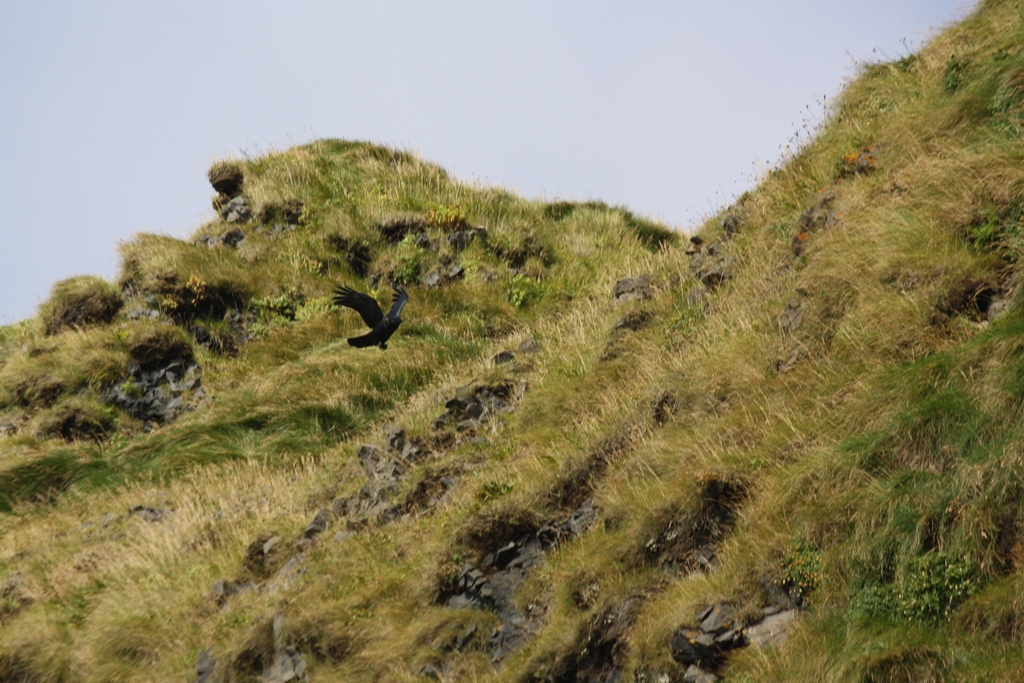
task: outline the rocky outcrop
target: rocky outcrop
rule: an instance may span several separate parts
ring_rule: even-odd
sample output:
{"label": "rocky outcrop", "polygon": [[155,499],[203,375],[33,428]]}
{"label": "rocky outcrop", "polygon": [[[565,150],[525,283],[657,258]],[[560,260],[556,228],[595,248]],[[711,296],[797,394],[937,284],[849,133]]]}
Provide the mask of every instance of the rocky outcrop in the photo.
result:
{"label": "rocky outcrop", "polygon": [[761,647],[779,646],[785,639],[799,611],[794,608],[783,610],[771,605],[762,609],[761,617],[754,622],[744,625],[740,624],[734,607],[727,603],[718,603],[699,612],[696,616],[696,626],[685,626],[676,631],[670,643],[671,657],[677,662],[688,667],[684,676],[685,681],[712,683],[720,679],[714,672],[722,666],[733,650],[750,645]]}

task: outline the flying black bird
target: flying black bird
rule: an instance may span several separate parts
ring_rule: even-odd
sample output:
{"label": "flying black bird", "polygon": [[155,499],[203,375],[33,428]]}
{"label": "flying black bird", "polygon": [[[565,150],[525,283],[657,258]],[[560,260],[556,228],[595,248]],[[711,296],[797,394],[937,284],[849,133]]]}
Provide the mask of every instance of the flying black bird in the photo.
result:
{"label": "flying black bird", "polygon": [[393,287],[395,295],[392,307],[385,316],[376,300],[364,293],[358,292],[346,286],[336,287],[333,302],[337,305],[350,308],[358,312],[364,321],[371,329],[370,333],[347,339],[349,345],[360,348],[377,345],[383,350],[387,348],[386,342],[402,322],[400,315],[408,300],[408,293],[399,285],[395,284]]}

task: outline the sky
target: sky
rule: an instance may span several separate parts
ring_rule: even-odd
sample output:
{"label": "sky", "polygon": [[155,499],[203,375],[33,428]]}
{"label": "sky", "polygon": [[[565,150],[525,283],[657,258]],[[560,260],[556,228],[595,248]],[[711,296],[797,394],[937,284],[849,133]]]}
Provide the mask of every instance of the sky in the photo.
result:
{"label": "sky", "polygon": [[759,175],[820,120],[827,103],[864,62],[897,59],[912,52],[937,30],[965,16],[974,4],[967,0],[616,0],[438,0],[434,1],[184,0],[157,3],[134,0],[0,0],[0,325],[30,317],[58,280],[87,273],[115,279],[120,267],[117,245],[139,231],[186,237],[213,215],[206,172],[214,161],[263,154],[323,137],[368,140],[417,153],[466,181],[500,185],[531,198],[599,200],[621,205],[685,231],[756,183]]}

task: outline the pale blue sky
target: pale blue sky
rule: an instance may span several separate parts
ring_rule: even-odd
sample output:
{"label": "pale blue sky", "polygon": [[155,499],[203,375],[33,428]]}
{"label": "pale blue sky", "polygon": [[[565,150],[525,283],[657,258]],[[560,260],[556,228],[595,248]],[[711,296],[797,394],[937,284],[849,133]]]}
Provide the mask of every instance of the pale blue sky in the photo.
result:
{"label": "pale blue sky", "polygon": [[365,139],[415,151],[463,179],[501,184],[530,197],[602,199],[685,229],[753,184],[758,165],[772,162],[805,121],[820,116],[823,98],[835,95],[858,61],[899,58],[943,26],[964,16],[974,4],[966,0],[705,0],[701,2],[514,1],[357,2],[0,0],[0,325],[31,316],[57,280],[87,272],[114,278],[118,270],[117,243],[142,230],[185,237],[212,215],[206,170],[217,159],[280,149],[321,137]]}

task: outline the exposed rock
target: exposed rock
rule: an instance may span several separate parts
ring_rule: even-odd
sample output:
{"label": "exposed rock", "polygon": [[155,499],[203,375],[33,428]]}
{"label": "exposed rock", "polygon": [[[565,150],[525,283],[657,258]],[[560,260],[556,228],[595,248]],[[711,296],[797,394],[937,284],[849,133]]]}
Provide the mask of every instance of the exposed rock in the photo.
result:
{"label": "exposed rock", "polygon": [[683,626],[675,633],[670,644],[672,658],[681,664],[690,665],[686,680],[701,681],[712,681],[717,680],[713,672],[721,666],[730,651],[751,644],[761,647],[778,646],[784,641],[798,613],[797,608],[781,611],[774,607],[765,608],[763,618],[758,622],[742,627],[736,622],[736,616],[732,607],[724,603],[719,603],[702,611],[697,614],[698,627]]}
{"label": "exposed rock", "polygon": [[201,381],[200,367],[193,361],[178,357],[164,363],[149,364],[145,370],[138,362],[128,365],[128,377],[123,381],[107,389],[102,396],[102,400],[117,406],[137,419],[162,423],[171,422],[192,405],[185,405],[184,394],[191,392],[194,401],[202,400],[205,395],[200,387]]}
{"label": "exposed rock", "polygon": [[482,424],[501,414],[508,412],[512,409],[512,402],[519,399],[526,390],[526,382],[521,382],[516,385],[509,383],[494,385],[470,385],[457,389],[456,396],[445,403],[446,412],[434,420],[434,429],[440,429],[454,425],[460,432],[474,434],[479,430]]}
{"label": "exposed rock", "polygon": [[701,252],[704,239],[698,235],[694,235],[689,238],[688,244],[685,250],[685,253],[691,256],[697,255]]}
{"label": "exposed rock", "polygon": [[151,522],[157,522],[161,521],[166,517],[174,513],[173,511],[163,508],[156,508],[140,505],[132,505],[127,512],[131,515],[136,515],[145,520]]}
{"label": "exposed rock", "polygon": [[245,236],[242,230],[238,227],[228,230],[221,234],[220,238],[220,243],[231,248],[235,248],[244,241]]}
{"label": "exposed rock", "polygon": [[722,660],[722,650],[714,641],[714,636],[701,632],[697,629],[691,628],[682,628],[675,633],[671,642],[671,656],[678,662],[685,665],[692,664],[698,664],[708,668],[717,668]]}
{"label": "exposed rock", "polygon": [[724,216],[721,221],[721,226],[727,237],[731,237],[738,232],[742,222],[742,220],[739,215],[730,213]]}
{"label": "exposed rock", "polygon": [[764,619],[758,623],[743,629],[743,635],[750,644],[762,647],[780,646],[786,639],[798,614],[797,608],[766,615]]}
{"label": "exposed rock", "polygon": [[274,653],[272,663],[262,674],[262,683],[286,683],[302,680],[306,670],[305,657],[292,645],[284,643],[282,628],[283,617],[279,614],[274,616],[272,623],[272,628],[274,647]]}
{"label": "exposed rock", "polygon": [[446,243],[448,247],[454,251],[462,251],[470,245],[475,237],[478,229],[476,228],[471,228],[456,231],[448,234],[446,238]]}
{"label": "exposed rock", "polygon": [[647,564],[658,566],[672,572],[706,571],[712,567],[718,545],[732,528],[738,508],[746,498],[746,488],[742,483],[710,476],[702,484],[700,495],[695,507],[682,510],[669,510],[666,519],[657,535],[648,539],[640,549],[638,559]]}
{"label": "exposed rock", "polygon": [[517,349],[520,353],[533,353],[539,351],[541,345],[533,338],[524,339],[518,346]]}
{"label": "exposed rock", "polygon": [[213,584],[211,591],[218,606],[222,607],[227,601],[232,596],[254,588],[254,586],[250,581],[244,580],[229,580],[221,579]]}
{"label": "exposed rock", "polygon": [[874,170],[877,167],[879,158],[877,144],[871,144],[861,150],[847,154],[842,158],[842,166],[839,173],[839,177],[849,177],[867,173]]}
{"label": "exposed rock", "polygon": [[515,355],[509,351],[502,351],[494,356],[492,359],[493,365],[499,365],[506,364],[511,362],[515,359]]}
{"label": "exposed rock", "polygon": [[702,241],[699,250],[693,254],[689,268],[691,274],[707,288],[712,289],[734,276],[734,257],[728,253],[724,244],[720,242],[712,242],[705,245]]}
{"label": "exposed rock", "polygon": [[215,662],[208,650],[204,650],[199,653],[195,667],[197,675],[196,683],[213,683],[214,679],[215,666]]}
{"label": "exposed rock", "polygon": [[719,681],[719,677],[713,673],[705,670],[695,664],[691,664],[687,669],[683,677],[684,683],[715,683]]}
{"label": "exposed rock", "polygon": [[134,308],[126,313],[127,317],[132,320],[139,320],[143,319],[156,320],[160,318],[160,311],[155,308],[148,308],[139,306]]}
{"label": "exposed rock", "polygon": [[799,256],[804,252],[808,239],[812,233],[833,228],[839,221],[840,214],[836,211],[830,209],[831,205],[838,197],[838,193],[834,191],[828,191],[820,194],[813,204],[800,215],[797,224],[797,230],[791,242],[791,249],[795,257]]}
{"label": "exposed rock", "polygon": [[461,265],[455,264],[442,271],[433,270],[423,277],[423,285],[430,288],[436,288],[454,281],[461,280],[464,276],[464,270]]}
{"label": "exposed rock", "polygon": [[237,196],[229,201],[220,211],[221,216],[227,223],[239,223],[249,221],[252,217],[252,209],[248,198],[241,196]]}
{"label": "exposed rock", "polygon": [[332,510],[325,508],[320,510],[314,518],[306,528],[303,535],[306,539],[311,539],[315,538],[328,529],[335,519],[337,517]]}
{"label": "exposed rock", "polygon": [[616,301],[619,302],[635,299],[647,299],[653,297],[654,293],[653,286],[653,278],[649,275],[639,275],[641,276],[630,278],[625,278],[618,281],[613,288],[613,295]]}
{"label": "exposed rock", "polygon": [[798,330],[803,321],[804,314],[802,302],[794,298],[790,298],[787,302],[786,307],[782,315],[780,315],[777,321],[779,329],[785,333],[792,333]]}
{"label": "exposed rock", "polygon": [[550,666],[551,671],[542,680],[549,681],[598,681],[608,683],[622,680],[628,654],[627,632],[634,622],[643,602],[642,595],[631,595],[620,602],[609,605],[599,612],[582,627],[577,635],[575,643]]}
{"label": "exposed rock", "polygon": [[563,540],[583,533],[597,518],[597,510],[589,500],[561,523],[550,522],[533,531],[523,533],[486,553],[477,565],[465,564],[454,583],[441,593],[439,601],[451,608],[468,608],[487,609],[497,614],[502,622],[492,633],[488,643],[494,659],[500,659],[520,648],[539,626],[540,614],[528,609],[525,613],[517,607],[514,598],[518,589],[526,579],[528,572],[542,560],[546,551]]}

